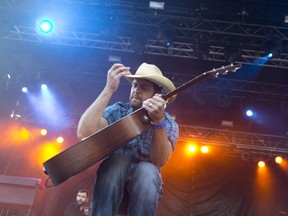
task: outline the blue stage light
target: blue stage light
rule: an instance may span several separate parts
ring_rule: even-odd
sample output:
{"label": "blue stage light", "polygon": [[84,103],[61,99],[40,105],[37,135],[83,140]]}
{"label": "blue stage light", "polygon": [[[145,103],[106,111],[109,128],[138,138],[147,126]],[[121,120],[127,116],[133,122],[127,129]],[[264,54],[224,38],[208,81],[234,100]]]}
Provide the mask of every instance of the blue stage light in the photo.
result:
{"label": "blue stage light", "polygon": [[47,85],[46,84],[42,84],[41,87],[42,90],[44,91],[48,89]]}
{"label": "blue stage light", "polygon": [[170,41],[166,41],[165,44],[166,47],[168,47],[172,46],[172,42]]}
{"label": "blue stage light", "polygon": [[254,113],[251,109],[247,109],[249,110],[246,110],[246,116],[251,117],[252,117]]}
{"label": "blue stage light", "polygon": [[38,26],[39,31],[44,34],[48,34],[52,32],[54,28],[54,25],[52,21],[48,19],[43,19],[39,21]]}
{"label": "blue stage light", "polygon": [[273,57],[273,53],[269,53],[267,56],[268,58],[272,58]]}
{"label": "blue stage light", "polygon": [[21,91],[24,93],[27,93],[28,92],[28,88],[26,87],[22,87]]}

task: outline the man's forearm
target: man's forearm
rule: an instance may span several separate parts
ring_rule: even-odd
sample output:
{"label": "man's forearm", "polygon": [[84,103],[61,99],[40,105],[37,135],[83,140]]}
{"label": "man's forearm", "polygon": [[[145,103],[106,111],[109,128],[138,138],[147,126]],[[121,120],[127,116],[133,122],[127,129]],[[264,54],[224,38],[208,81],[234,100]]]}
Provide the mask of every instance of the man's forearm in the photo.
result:
{"label": "man's forearm", "polygon": [[104,89],[97,98],[88,108],[83,114],[80,119],[78,125],[77,134],[80,139],[82,139],[92,134],[105,126],[101,120],[102,115],[105,109],[108,104],[111,97],[113,93],[107,89],[105,87]]}
{"label": "man's forearm", "polygon": [[172,152],[172,148],[171,144],[167,138],[166,129],[164,126],[163,128],[157,129],[153,129],[153,133],[151,151],[151,159],[153,163],[154,164],[158,167],[161,167],[166,164]]}

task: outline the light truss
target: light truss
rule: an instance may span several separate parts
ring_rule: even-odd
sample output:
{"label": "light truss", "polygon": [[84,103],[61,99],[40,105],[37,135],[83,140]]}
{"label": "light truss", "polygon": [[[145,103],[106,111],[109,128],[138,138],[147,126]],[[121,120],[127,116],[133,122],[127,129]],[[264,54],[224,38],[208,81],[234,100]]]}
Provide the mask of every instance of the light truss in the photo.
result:
{"label": "light truss", "polygon": [[[117,1],[102,2],[98,1],[75,1],[55,0],[53,1],[41,1],[44,2],[49,3],[49,5],[45,4],[45,7],[54,7],[55,10],[59,6],[55,3],[61,3],[72,4],[79,8],[80,6],[85,7],[85,14],[81,14],[83,19],[90,19],[94,21],[102,20],[106,17],[113,17],[113,20],[119,24],[124,24],[143,27],[146,32],[155,33],[155,28],[164,27],[168,27],[177,30],[176,38],[182,38],[187,39],[200,33],[208,33],[212,36],[211,40],[218,41],[223,36],[234,36],[231,38],[227,38],[224,40],[233,41],[243,41],[247,44],[259,46],[263,45],[261,40],[260,40],[272,35],[278,39],[287,40],[287,36],[288,28],[283,26],[261,25],[252,24],[244,22],[230,22],[222,20],[200,19],[196,17],[166,14],[157,13],[157,15],[147,8],[147,5],[138,1],[123,1],[120,3]],[[33,0],[26,1],[8,0],[0,0],[0,7],[18,10],[26,10],[37,9],[39,1]],[[77,16],[77,14],[67,14],[63,16],[71,17]],[[98,7],[91,7],[91,5],[95,5]],[[235,2],[230,4],[235,6]],[[29,7],[25,6],[29,3]],[[18,2],[23,2],[26,4],[20,3]]]}
{"label": "light truss", "polygon": [[[69,31],[58,31],[48,39],[43,38],[32,26],[21,25],[21,21],[17,21],[11,22],[11,29],[4,34],[3,38],[8,39],[38,42],[48,41],[53,44],[84,47],[100,49],[114,50],[126,52],[135,52],[132,42],[135,29],[141,35],[145,35],[147,42],[142,44],[144,53],[153,55],[172,56],[196,59],[194,49],[195,45],[201,41],[209,41],[209,53],[208,60],[214,61],[225,62],[224,51],[227,44],[232,44],[240,48],[240,58],[236,61],[243,64],[257,64],[259,56],[265,56],[266,52],[264,44],[266,40],[272,37],[282,43],[280,55],[270,59],[266,62],[264,66],[281,68],[288,68],[288,52],[287,48],[288,34],[288,28],[284,26],[263,25],[241,22],[231,22],[223,20],[203,19],[196,16],[189,16],[179,13],[175,14],[171,13],[154,13],[147,9],[147,6],[144,1],[124,1],[120,3],[117,1],[75,1],[63,0],[45,1],[41,1],[48,3],[47,7],[51,8],[57,12],[58,7],[57,3],[69,4],[75,7],[75,11],[80,8],[85,9],[85,14],[79,17],[76,11],[74,15],[67,11],[64,16],[68,19],[84,20],[88,20],[95,25],[87,24],[82,28],[90,29],[90,32],[81,32],[73,30]],[[37,1],[31,0],[19,3],[17,0],[1,0],[0,7],[4,11],[10,10],[25,11],[35,11],[42,5]],[[156,38],[160,29],[170,29],[173,33],[173,46],[168,48],[163,46]],[[109,40],[91,32],[100,32],[99,24],[104,22],[105,27],[117,28],[117,35]],[[230,6],[236,7],[236,3],[232,4]],[[182,8],[183,12],[187,9]]]}
{"label": "light truss", "polygon": [[[34,42],[46,42],[54,44],[69,46],[74,46],[92,48],[110,50],[128,52],[135,52],[132,41],[132,38],[127,36],[118,36],[112,37],[107,40],[107,38],[103,38],[98,34],[83,32],[69,32],[59,31],[49,36],[41,35],[34,27],[20,26],[14,26],[7,34],[2,37],[4,39],[18,40]],[[154,55],[171,56],[188,58],[197,59],[194,50],[194,43],[190,42],[180,42],[174,41],[173,46],[167,48],[154,39],[148,39],[146,44],[143,45],[143,53]],[[254,65],[259,63],[259,55],[265,55],[264,51],[243,48],[241,51],[241,59],[235,61],[238,63]],[[224,53],[225,45],[210,45],[208,60],[214,61],[225,62]],[[283,68],[288,68],[288,53],[281,53],[277,58],[273,58],[266,62],[264,66]]]}
{"label": "light truss", "polygon": [[35,42],[40,43],[40,42],[52,44],[57,45],[61,45],[82,47],[102,49],[112,50],[119,51],[134,52],[131,48],[130,38],[124,37],[114,37],[113,40],[109,41],[104,40],[100,40],[98,34],[89,33],[73,32],[55,32],[51,35],[47,36],[42,34],[38,32],[38,30],[32,27],[18,26],[14,26],[12,30],[6,35],[2,37],[4,39],[19,40],[31,42]]}
{"label": "light truss", "polygon": [[270,135],[266,134],[261,134],[240,132],[229,130],[224,130],[208,128],[194,126],[180,125],[179,127],[180,131],[179,136],[179,140],[190,141],[197,141],[197,143],[204,144],[226,147],[233,151],[238,152],[243,152],[247,151],[257,153],[269,153],[274,155],[281,154],[288,156],[288,150],[287,145],[288,141],[288,137]]}
{"label": "light truss", "polygon": [[[231,79],[225,79],[225,76],[221,76],[217,78],[211,78],[205,79],[200,82],[195,84],[195,86],[204,89],[208,92],[217,92],[223,90],[232,95],[230,97],[242,98],[247,96],[246,92],[255,101],[262,101],[279,102],[288,100],[288,86],[286,85],[265,83],[248,81],[244,81]],[[167,74],[169,77],[173,77],[173,81],[176,85],[180,85],[195,77],[191,74],[173,73],[169,73]]]}

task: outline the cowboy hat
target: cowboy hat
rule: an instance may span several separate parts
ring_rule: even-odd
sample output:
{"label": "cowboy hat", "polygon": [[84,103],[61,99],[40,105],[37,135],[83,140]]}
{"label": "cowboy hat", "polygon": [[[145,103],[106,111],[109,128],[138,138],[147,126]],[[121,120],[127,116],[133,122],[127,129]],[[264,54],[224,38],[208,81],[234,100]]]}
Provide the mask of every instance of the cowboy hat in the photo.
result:
{"label": "cowboy hat", "polygon": [[[126,75],[125,77],[131,84],[134,78],[139,78],[144,79],[150,81],[154,83],[163,89],[164,93],[166,94],[176,89],[176,88],[172,82],[162,74],[162,73],[158,67],[152,64],[142,63],[139,67],[134,75]],[[174,101],[176,97],[177,96],[174,96],[168,99],[169,104],[170,103]]]}

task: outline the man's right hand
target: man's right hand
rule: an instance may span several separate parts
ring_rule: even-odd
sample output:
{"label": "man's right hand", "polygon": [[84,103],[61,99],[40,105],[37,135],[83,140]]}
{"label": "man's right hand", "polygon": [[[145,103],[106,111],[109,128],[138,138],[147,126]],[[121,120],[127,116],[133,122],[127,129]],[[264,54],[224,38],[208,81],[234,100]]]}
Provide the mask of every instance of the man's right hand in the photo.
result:
{"label": "man's right hand", "polygon": [[109,70],[107,75],[107,79],[106,88],[110,91],[114,93],[118,88],[120,82],[120,78],[126,75],[127,75],[131,74],[129,70],[130,70],[130,67],[127,67],[120,63],[116,63],[112,65],[112,66]]}

